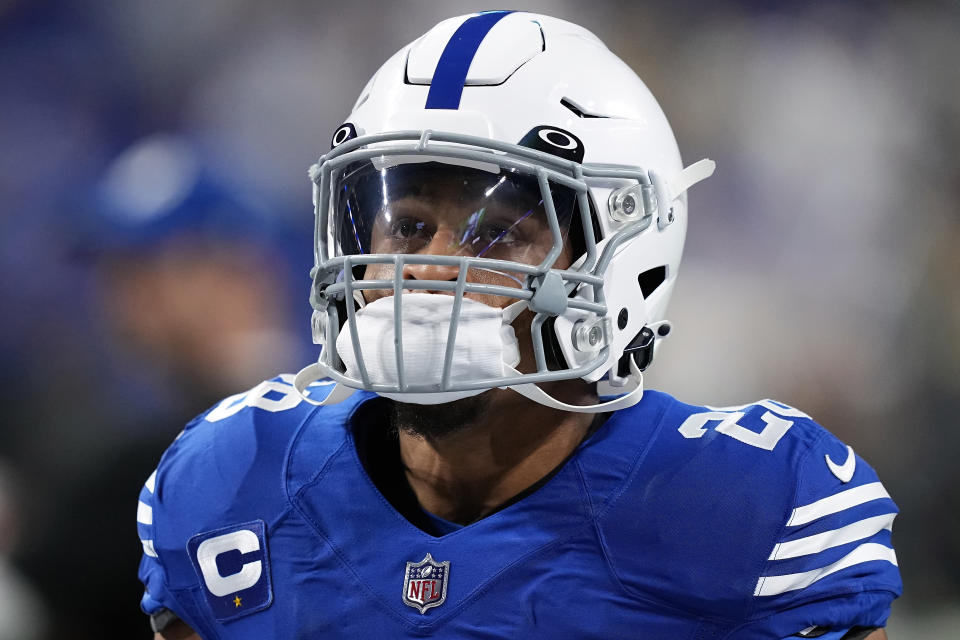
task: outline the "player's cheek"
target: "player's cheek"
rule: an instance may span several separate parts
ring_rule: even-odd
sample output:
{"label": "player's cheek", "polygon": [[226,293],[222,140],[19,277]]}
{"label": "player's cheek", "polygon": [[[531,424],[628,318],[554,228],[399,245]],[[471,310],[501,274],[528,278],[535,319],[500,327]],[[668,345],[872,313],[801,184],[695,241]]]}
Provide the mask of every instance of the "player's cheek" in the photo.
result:
{"label": "player's cheek", "polygon": [[[393,266],[386,264],[368,264],[363,267],[362,280],[393,280]],[[361,291],[366,303],[370,303],[381,298],[393,295],[393,289],[371,289]]]}
{"label": "player's cheek", "polygon": [[[498,272],[487,269],[474,268],[469,270],[467,277],[467,282],[492,285],[518,289],[522,288],[524,274],[506,271]],[[492,307],[505,308],[519,299],[514,297],[488,294],[480,294],[468,293],[467,297]]]}

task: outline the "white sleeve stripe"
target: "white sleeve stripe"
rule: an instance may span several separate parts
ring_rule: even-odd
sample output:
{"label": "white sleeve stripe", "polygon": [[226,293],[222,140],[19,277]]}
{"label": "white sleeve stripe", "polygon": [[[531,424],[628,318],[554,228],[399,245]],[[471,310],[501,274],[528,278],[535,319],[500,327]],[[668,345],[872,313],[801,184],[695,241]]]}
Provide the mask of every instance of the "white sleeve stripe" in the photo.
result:
{"label": "white sleeve stripe", "polygon": [[795,508],[786,526],[795,526],[802,525],[828,515],[839,512],[870,501],[890,497],[880,482],[874,482],[840,492],[806,505]]}
{"label": "white sleeve stripe", "polygon": [[155,493],[155,486],[156,470],[154,470],[148,478],[145,483],[145,488],[151,493]]}
{"label": "white sleeve stripe", "polygon": [[871,561],[886,561],[897,566],[897,560],[895,552],[892,548],[876,543],[864,543],[839,560],[828,566],[805,572],[784,575],[760,577],[753,596],[770,596],[805,588],[813,583],[845,568]]}
{"label": "white sleeve stripe", "polygon": [[141,501],[138,501],[137,516],[137,522],[147,525],[152,525],[153,521],[152,507]]}
{"label": "white sleeve stripe", "polygon": [[145,540],[141,540],[142,545],[144,553],[149,556],[154,557],[158,557],[154,547],[154,541],[149,539]]}
{"label": "white sleeve stripe", "polygon": [[786,542],[776,544],[768,560],[777,560],[813,554],[838,546],[859,540],[866,539],[885,529],[891,529],[896,513],[890,513],[861,520],[840,528]]}

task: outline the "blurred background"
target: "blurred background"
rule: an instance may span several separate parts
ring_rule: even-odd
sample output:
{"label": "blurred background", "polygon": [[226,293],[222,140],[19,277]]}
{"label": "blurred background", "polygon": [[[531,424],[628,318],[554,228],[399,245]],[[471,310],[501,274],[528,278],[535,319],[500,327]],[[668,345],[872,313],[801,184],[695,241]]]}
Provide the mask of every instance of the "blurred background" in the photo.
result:
{"label": "blurred background", "polygon": [[[322,152],[368,78],[388,56],[443,18],[491,7],[465,2],[188,1],[0,0],[0,477],[0,638],[150,638],[136,573],[140,551],[134,516],[139,488],[184,423],[219,398],[310,362],[308,295],[312,217],[306,168]],[[802,408],[849,443],[874,465],[901,509],[894,534],[907,594],[894,606],[890,637],[917,639],[955,637],[960,623],[960,296],[960,5],[955,1],[833,3],[665,0],[636,2],[527,0],[524,7],[580,23],[597,34],[644,78],[670,118],[686,160],[717,159],[716,175],[692,191],[687,249],[671,313],[676,329],[647,376],[648,384],[695,403],[731,405],[769,396]]]}

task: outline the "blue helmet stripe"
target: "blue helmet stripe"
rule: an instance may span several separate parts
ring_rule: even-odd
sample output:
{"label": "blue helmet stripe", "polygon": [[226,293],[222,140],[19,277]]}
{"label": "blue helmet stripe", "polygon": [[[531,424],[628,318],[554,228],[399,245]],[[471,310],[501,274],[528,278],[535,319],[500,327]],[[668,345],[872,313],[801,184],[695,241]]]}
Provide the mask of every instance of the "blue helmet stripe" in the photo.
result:
{"label": "blue helmet stripe", "polygon": [[470,65],[482,41],[496,23],[513,11],[492,11],[482,13],[466,20],[456,31],[446,45],[440,57],[432,79],[425,107],[427,109],[458,109]]}

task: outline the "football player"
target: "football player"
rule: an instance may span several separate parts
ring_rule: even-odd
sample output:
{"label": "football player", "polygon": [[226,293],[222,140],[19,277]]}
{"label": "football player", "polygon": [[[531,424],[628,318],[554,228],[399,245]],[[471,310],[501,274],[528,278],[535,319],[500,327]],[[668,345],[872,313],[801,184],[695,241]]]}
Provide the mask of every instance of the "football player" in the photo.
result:
{"label": "football player", "polygon": [[147,588],[141,604],[159,638],[596,638],[697,639],[879,638],[901,584],[890,535],[897,508],[869,465],[802,411],[773,400],[722,408],[693,406],[642,387],[642,372],[672,328],[664,313],[677,276],[687,220],[687,189],[713,172],[709,159],[684,167],[666,118],[642,81],[589,31],[559,19],[519,12],[493,11],[445,20],[388,60],[372,78],[311,174],[316,218],[312,327],[320,359],[295,376],[282,375],[223,401],[190,423],[165,454],[142,490],[137,518],[144,553],[139,575]]}

